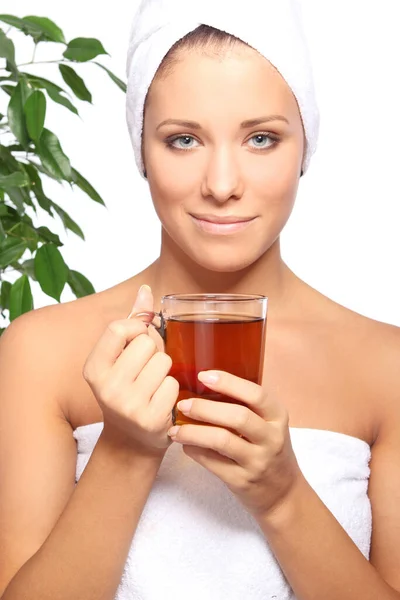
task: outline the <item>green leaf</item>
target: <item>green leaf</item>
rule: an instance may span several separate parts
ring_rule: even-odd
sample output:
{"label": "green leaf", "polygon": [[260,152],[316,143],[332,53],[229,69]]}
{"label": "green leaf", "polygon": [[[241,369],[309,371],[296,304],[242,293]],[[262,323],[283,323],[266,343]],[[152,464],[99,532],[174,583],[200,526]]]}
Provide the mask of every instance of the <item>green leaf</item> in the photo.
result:
{"label": "green leaf", "polygon": [[27,275],[23,275],[15,281],[11,288],[9,301],[10,321],[12,321],[21,315],[32,310],[33,308],[33,299],[29,281]]}
{"label": "green leaf", "polygon": [[85,240],[85,237],[82,231],[75,221],[58,205],[53,201],[51,201],[51,205],[57,213],[61,219],[66,230],[70,230],[78,236],[83,240]]}
{"label": "green leaf", "polygon": [[43,292],[60,302],[60,297],[68,278],[68,268],[61,254],[55,245],[51,244],[45,244],[36,253],[34,266],[37,279]]}
{"label": "green leaf", "polygon": [[10,199],[16,207],[19,214],[23,215],[25,211],[25,207],[24,204],[26,200],[26,196],[24,193],[24,188],[17,188],[7,188],[6,192]]}
{"label": "green leaf", "polygon": [[33,201],[33,199],[31,196],[31,190],[30,181],[28,173],[26,169],[26,164],[21,162],[20,161],[19,166],[20,168],[27,178],[28,180],[28,185],[20,189],[24,196],[24,202],[30,206],[32,208],[36,215],[37,215],[37,210],[36,206]]}
{"label": "green leaf", "polygon": [[[8,119],[10,128],[12,132],[25,149],[27,149],[29,145],[29,138],[25,120],[25,116],[23,108],[28,96],[26,84],[22,79],[14,89],[8,106]],[[2,87],[5,89],[6,85]]]}
{"label": "green leaf", "polygon": [[49,97],[55,102],[65,107],[75,114],[79,116],[79,112],[69,99],[60,94],[54,92],[47,89]]}
{"label": "green leaf", "polygon": [[3,85],[2,84],[1,89],[5,92],[6,92],[11,98],[16,88],[16,86],[8,85]]}
{"label": "green leaf", "polygon": [[21,216],[19,216],[17,212],[15,216],[6,216],[2,217],[2,224],[4,231],[6,235],[12,237],[13,228],[17,226],[21,221]]}
{"label": "green leaf", "polygon": [[99,40],[92,38],[75,38],[69,42],[66,51],[62,54],[67,59],[79,62],[85,62],[91,60],[97,56],[103,54],[108,54]]}
{"label": "green leaf", "polygon": [[0,245],[6,238],[6,234],[4,229],[3,226],[1,219],[0,220]]}
{"label": "green leaf", "polygon": [[0,203],[0,218],[5,217],[12,217],[19,218],[17,212],[14,208],[2,203]]}
{"label": "green leaf", "polygon": [[24,34],[32,37],[36,43],[43,41],[50,41],[62,43],[66,43],[61,29],[52,21],[45,17],[28,16],[23,18],[19,18],[12,15],[2,14],[0,16],[0,20],[16,28],[21,30]]}
{"label": "green leaf", "polygon": [[3,148],[7,148],[7,151],[12,152],[17,152],[24,153],[29,152],[33,153],[34,152],[33,149],[31,149],[25,150],[21,144],[11,144],[6,146],[3,146]]}
{"label": "green leaf", "polygon": [[38,76],[23,72],[22,74],[26,77],[27,81],[35,88],[50,90],[55,93],[68,93],[56,84],[42,77],[38,77]]}
{"label": "green leaf", "polygon": [[6,281],[2,281],[1,287],[0,298],[0,308],[4,310],[5,309],[9,310],[9,300],[11,288],[12,287],[10,282]]}
{"label": "green leaf", "polygon": [[106,206],[103,200],[97,192],[87,180],[74,168],[72,168],[72,179],[75,184],[93,200],[98,203]]}
{"label": "green leaf", "polygon": [[29,180],[28,176],[20,171],[13,173],[9,175],[4,176],[0,175],[0,187],[8,188],[13,187],[22,187],[29,186]]}
{"label": "green leaf", "polygon": [[48,92],[49,97],[55,102],[69,109],[70,111],[79,116],[79,112],[76,108],[68,98],[66,98],[60,94],[55,93],[51,91],[47,90]]}
{"label": "green leaf", "polygon": [[4,175],[9,174],[15,171],[20,170],[22,171],[21,164],[12,154],[12,146],[2,146],[0,143],[0,167],[3,161],[3,167],[5,164],[9,171],[0,168],[0,173]]}
{"label": "green leaf", "polygon": [[23,30],[24,26],[25,28],[26,26],[21,18],[16,17],[12,15],[4,14],[0,14],[0,21],[7,23],[7,24],[19,29]]}
{"label": "green leaf", "polygon": [[41,41],[50,41],[58,43],[66,44],[64,35],[61,29],[51,20],[46,17],[30,16],[26,16],[21,20],[26,24],[31,35]]}
{"label": "green leaf", "polygon": [[15,47],[13,41],[6,36],[2,29],[0,29],[0,57],[4,58],[16,69],[15,58]]}
{"label": "green leaf", "polygon": [[39,236],[37,232],[32,223],[22,221],[13,228],[12,237],[19,238],[19,241],[23,241],[31,252],[34,252],[37,248],[39,240]]}
{"label": "green leaf", "polygon": [[11,238],[7,238],[4,242],[0,244],[0,269],[3,269],[13,262],[20,259],[26,250],[27,248],[26,243],[20,240]]}
{"label": "green leaf", "polygon": [[[10,150],[11,146],[0,146],[0,175],[6,176],[13,175],[13,176],[19,172],[27,180],[28,184],[24,187],[6,187],[4,188],[8,196],[17,207],[19,214],[23,214],[25,210],[24,204],[27,204],[37,211],[30,197],[30,186],[29,177],[26,168],[26,164],[15,159]],[[18,183],[18,178],[14,181],[15,185]]]}
{"label": "green leaf", "polygon": [[43,188],[41,179],[36,169],[31,162],[30,164],[25,164],[24,166],[30,180],[30,188],[37,200],[41,208],[46,211],[49,215],[53,217],[53,213],[50,205],[50,201],[45,194]]}
{"label": "green leaf", "polygon": [[11,263],[11,267],[22,274],[26,274],[29,277],[35,281],[37,281],[36,276],[34,270],[34,259],[29,259],[27,260],[26,260],[22,263],[21,264],[17,262]]}
{"label": "green leaf", "polygon": [[55,234],[45,226],[42,226],[36,229],[41,241],[46,242],[50,242],[54,244],[59,247],[61,247],[64,245],[61,241],[58,235]]}
{"label": "green leaf", "polygon": [[106,71],[109,76],[116,84],[122,91],[126,93],[127,89],[127,85],[108,69],[103,65],[102,64],[95,61],[93,62],[100,67],[105,71]]}
{"label": "green leaf", "polygon": [[[25,211],[25,203],[35,208],[30,197],[29,188],[29,181],[26,187],[10,187],[4,188],[5,192],[7,195],[17,208],[18,214],[23,215]],[[23,163],[19,163],[9,152],[8,148],[0,145],[0,175],[7,176],[19,171],[26,177],[27,175],[25,171]]]}
{"label": "green leaf", "polygon": [[46,112],[46,97],[41,91],[37,90],[30,95],[25,104],[24,107],[27,129],[31,139],[37,142],[39,139],[43,130]]}
{"label": "green leaf", "polygon": [[37,145],[38,152],[43,165],[55,178],[63,180],[71,181],[71,167],[69,159],[63,152],[59,141],[56,135],[49,130],[44,128]]}
{"label": "green leaf", "polygon": [[41,173],[52,179],[61,185],[62,185],[63,182],[57,177],[53,175],[53,173],[46,168],[41,164],[39,164],[28,158],[29,163],[34,166],[35,169]]}
{"label": "green leaf", "polygon": [[84,275],[79,272],[70,269],[67,282],[73,292],[77,298],[83,297],[95,293],[95,290],[92,284]]}
{"label": "green leaf", "polygon": [[92,96],[90,92],[87,88],[82,78],[78,75],[74,69],[66,65],[60,64],[59,67],[60,72],[65,82],[71,89],[77,98],[83,101],[92,102]]}
{"label": "green leaf", "polygon": [[46,79],[34,76],[27,74],[27,79],[32,86],[36,88],[45,89],[51,99],[55,102],[66,107],[72,112],[77,115],[79,115],[78,111],[75,106],[71,103],[69,99],[61,95],[63,93],[68,93],[57,85],[51,82]]}

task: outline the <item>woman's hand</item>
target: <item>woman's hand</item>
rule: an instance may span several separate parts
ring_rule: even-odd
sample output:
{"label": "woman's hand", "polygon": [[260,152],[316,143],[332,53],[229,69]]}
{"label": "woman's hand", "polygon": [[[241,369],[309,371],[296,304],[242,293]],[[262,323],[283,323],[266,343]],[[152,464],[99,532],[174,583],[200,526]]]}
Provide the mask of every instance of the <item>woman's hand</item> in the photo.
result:
{"label": "woman's hand", "polygon": [[179,410],[192,419],[218,426],[188,424],[173,427],[169,433],[174,441],[183,444],[183,451],[194,460],[219,477],[229,488],[254,517],[267,516],[284,502],[302,475],[292,448],[288,425],[288,413],[283,405],[269,397],[261,386],[223,371],[208,371],[199,374],[198,379],[213,391],[220,392],[245,404],[246,406],[197,398],[181,401],[178,405]]}
{"label": "woman's hand", "polygon": [[[134,317],[111,322],[88,357],[84,366],[83,375],[91,388],[104,415],[104,433],[115,442],[127,443],[146,451],[160,453],[169,447],[172,442],[166,433],[173,424],[172,411],[179,393],[179,383],[168,375],[173,362],[166,353],[158,351],[155,341],[149,336],[146,323]],[[153,312],[153,297],[149,286],[141,286],[131,315],[143,311]]]}

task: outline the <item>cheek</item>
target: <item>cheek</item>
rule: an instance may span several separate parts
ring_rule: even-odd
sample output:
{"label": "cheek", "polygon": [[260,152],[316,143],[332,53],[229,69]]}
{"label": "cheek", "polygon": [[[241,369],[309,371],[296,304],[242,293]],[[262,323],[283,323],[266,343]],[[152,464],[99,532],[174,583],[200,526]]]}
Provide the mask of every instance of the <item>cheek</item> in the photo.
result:
{"label": "cheek", "polygon": [[264,176],[263,181],[258,182],[258,185],[253,186],[253,196],[260,199],[259,204],[262,213],[269,213],[271,217],[280,215],[283,217],[292,210],[296,197],[299,183],[299,179],[297,174],[292,167],[290,170],[286,168],[286,173],[280,172],[279,176],[275,175],[266,177]]}
{"label": "cheek", "polygon": [[165,182],[165,176],[160,182],[156,177],[154,173],[150,186],[151,195],[155,211],[163,227],[170,233],[178,227],[179,230],[184,210],[186,195],[182,190],[179,185],[174,184],[174,182]]}
{"label": "cheek", "polygon": [[198,168],[194,168],[196,163],[188,157],[183,156],[167,147],[161,140],[147,142],[146,151],[146,162],[147,170],[151,175],[152,181],[157,192],[170,195],[178,193],[187,194],[189,189],[199,183],[198,179]]}

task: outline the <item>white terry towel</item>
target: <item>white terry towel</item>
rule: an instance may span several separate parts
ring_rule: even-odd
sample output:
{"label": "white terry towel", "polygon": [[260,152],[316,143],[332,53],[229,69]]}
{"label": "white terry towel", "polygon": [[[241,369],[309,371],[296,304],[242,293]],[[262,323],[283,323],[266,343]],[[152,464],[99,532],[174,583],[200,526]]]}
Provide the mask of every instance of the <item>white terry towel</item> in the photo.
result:
{"label": "white terry towel", "polygon": [[[131,547],[115,600],[296,600],[294,595],[257,523],[237,500],[223,482],[184,454],[181,445],[175,443],[167,451],[142,514]],[[370,448],[368,444],[360,439],[339,433],[323,430],[290,428],[293,448],[302,472],[310,484],[365,556],[369,557],[372,518],[370,502],[367,494],[369,475]],[[74,436],[78,444],[78,455],[76,479],[80,478],[103,427],[101,422],[75,429]]]}
{"label": "white terry towel", "polygon": [[130,36],[127,61],[127,76],[128,77],[126,115],[137,165],[142,176],[144,169],[141,152],[144,102],[150,85],[163,58],[177,41],[202,24],[222,30],[235,36],[248,44],[269,60],[281,74],[291,89],[298,103],[306,137],[306,148],[302,168],[304,174],[307,170],[312,156],[316,150],[320,119],[316,98],[309,50],[304,31],[301,10],[298,0],[201,0],[142,0],[134,17]]}

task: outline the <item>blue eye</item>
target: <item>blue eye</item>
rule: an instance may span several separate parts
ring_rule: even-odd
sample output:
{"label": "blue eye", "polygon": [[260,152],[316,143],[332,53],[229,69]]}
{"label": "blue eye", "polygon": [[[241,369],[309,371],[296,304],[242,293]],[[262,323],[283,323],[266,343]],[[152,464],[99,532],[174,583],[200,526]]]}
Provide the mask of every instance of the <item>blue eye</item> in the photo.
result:
{"label": "blue eye", "polygon": [[[196,141],[192,136],[186,135],[180,135],[182,136],[177,136],[173,138],[167,139],[166,142],[167,146],[170,147],[181,150],[184,150],[193,148],[193,144],[192,146],[189,142]],[[175,146],[175,142],[180,142],[182,141],[183,142],[181,146],[181,144]]]}
{"label": "blue eye", "polygon": [[[264,133],[260,133],[255,135],[250,138],[250,140],[255,140],[258,142],[252,147],[262,149],[268,148],[272,146],[276,143],[277,139],[269,134]],[[265,141],[273,142],[267,145],[266,146]]]}
{"label": "blue eye", "polygon": [[[178,135],[165,140],[166,145],[170,148],[178,150],[190,150],[196,147],[193,143],[194,142],[198,143],[194,137],[190,135]],[[268,133],[259,133],[252,136],[249,140],[254,140],[256,141],[255,145],[251,146],[252,148],[261,150],[265,150],[270,148],[277,144],[280,138]]]}

